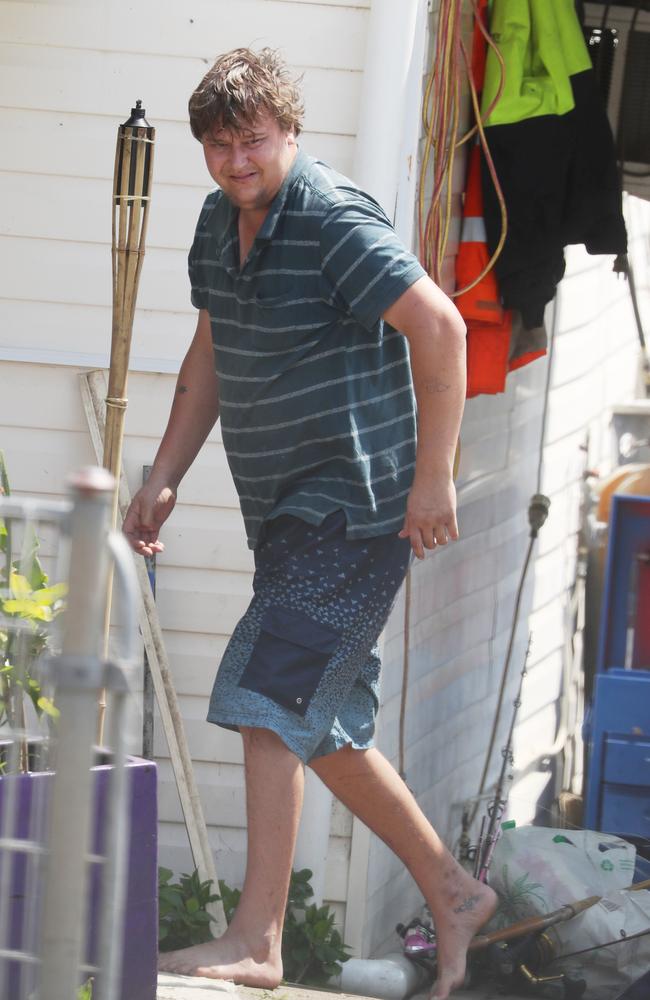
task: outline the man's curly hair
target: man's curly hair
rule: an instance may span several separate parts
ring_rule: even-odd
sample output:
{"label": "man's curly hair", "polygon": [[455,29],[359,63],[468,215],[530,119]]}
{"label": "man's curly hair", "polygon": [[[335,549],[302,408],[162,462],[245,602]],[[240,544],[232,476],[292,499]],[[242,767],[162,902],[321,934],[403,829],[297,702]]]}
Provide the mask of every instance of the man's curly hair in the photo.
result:
{"label": "man's curly hair", "polygon": [[232,128],[240,131],[249,128],[260,115],[270,114],[285,132],[293,130],[296,135],[301,132],[304,109],[297,81],[291,77],[283,60],[276,50],[264,48],[257,53],[247,48],[238,48],[219,57],[192,94],[189,103],[190,126],[194,137],[200,141],[205,133],[216,128]]}

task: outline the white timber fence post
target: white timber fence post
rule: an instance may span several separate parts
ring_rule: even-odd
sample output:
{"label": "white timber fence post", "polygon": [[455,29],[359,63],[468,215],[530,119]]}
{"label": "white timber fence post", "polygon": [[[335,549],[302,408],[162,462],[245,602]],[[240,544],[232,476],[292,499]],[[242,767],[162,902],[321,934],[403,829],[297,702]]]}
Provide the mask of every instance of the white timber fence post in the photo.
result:
{"label": "white timber fence post", "polygon": [[68,1000],[76,996],[87,929],[87,872],[91,825],[93,747],[96,728],[98,693],[102,685],[103,667],[100,655],[109,564],[107,540],[114,485],[113,477],[103,469],[95,468],[78,473],[71,482],[73,506],[70,522],[69,590],[63,628],[62,653],[56,664],[57,707],[60,714],[55,752],[55,775],[49,820],[49,849],[46,858],[44,884],[42,986],[46,988],[48,1000]]}

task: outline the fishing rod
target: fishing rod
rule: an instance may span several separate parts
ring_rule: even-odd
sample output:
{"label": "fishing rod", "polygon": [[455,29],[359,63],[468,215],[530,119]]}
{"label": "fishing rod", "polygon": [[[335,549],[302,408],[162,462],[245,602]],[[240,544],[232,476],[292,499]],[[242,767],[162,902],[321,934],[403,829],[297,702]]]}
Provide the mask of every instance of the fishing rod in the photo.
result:
{"label": "fishing rod", "polygon": [[[631,935],[618,938],[606,943],[592,946],[575,952],[564,955],[558,956],[555,961],[573,957],[593,951],[630,941],[643,937],[650,934],[650,927]],[[642,890],[650,889],[650,879],[637,883],[633,884],[623,891],[630,892],[634,892]]]}
{"label": "fishing rod", "polygon": [[[588,897],[568,903],[556,910],[549,913],[523,919],[512,925],[492,932],[475,936],[469,944],[469,952],[489,947],[492,944],[522,937],[527,934],[545,930],[556,925],[567,921],[595,905],[603,899],[603,895],[593,895]],[[634,884],[621,891],[634,892],[650,888],[650,879]],[[632,940],[632,936],[621,940]]]}
{"label": "fishing rod", "polygon": [[631,935],[615,939],[605,943],[596,945],[577,951],[563,955],[558,956],[552,961],[558,961],[582,955],[589,952],[606,948],[632,941],[650,934],[650,927]]}
{"label": "fishing rod", "polygon": [[475,856],[474,877],[485,883],[494,851],[501,832],[501,821],[507,805],[509,792],[506,791],[506,782],[512,779],[512,775],[508,773],[514,762],[513,746],[515,726],[522,701],[523,683],[527,673],[533,634],[529,634],[524,660],[516,696],[513,702],[513,711],[506,743],[502,750],[502,764],[493,799],[487,809],[487,818],[483,817]]}

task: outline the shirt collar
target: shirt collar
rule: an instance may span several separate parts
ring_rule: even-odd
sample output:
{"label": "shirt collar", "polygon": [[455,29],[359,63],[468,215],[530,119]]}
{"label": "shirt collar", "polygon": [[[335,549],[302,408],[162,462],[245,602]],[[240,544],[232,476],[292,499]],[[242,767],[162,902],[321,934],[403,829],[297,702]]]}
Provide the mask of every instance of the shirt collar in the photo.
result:
{"label": "shirt collar", "polygon": [[[272,237],[287,200],[290,188],[295,180],[304,169],[308,162],[308,155],[299,149],[279,189],[255,238],[254,243],[270,241]],[[237,222],[239,211],[227,198],[228,212],[226,225],[223,232],[223,237],[218,251],[222,262],[228,271],[234,274],[239,273],[240,269],[238,257],[239,249]]]}
{"label": "shirt collar", "polygon": [[308,159],[307,155],[299,149],[280,187],[256,236],[256,241],[267,241],[271,239],[281,214],[285,207],[290,189],[295,180],[305,168]]}

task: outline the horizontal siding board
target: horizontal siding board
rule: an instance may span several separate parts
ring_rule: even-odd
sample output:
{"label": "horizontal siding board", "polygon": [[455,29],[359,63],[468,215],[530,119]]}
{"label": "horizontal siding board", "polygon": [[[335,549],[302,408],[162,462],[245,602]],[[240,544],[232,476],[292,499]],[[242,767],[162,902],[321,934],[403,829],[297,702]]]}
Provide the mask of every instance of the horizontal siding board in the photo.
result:
{"label": "horizontal siding board", "polygon": [[[231,887],[241,886],[245,870],[246,856],[246,837],[244,829],[208,827],[208,840],[214,855],[218,878],[224,880]],[[185,825],[180,822],[170,822],[160,819],[158,830],[158,844],[159,864],[170,868],[178,874],[193,871],[194,865],[189,847]]]}
{"label": "horizontal siding board", "polygon": [[[167,422],[171,405],[173,401],[176,383],[176,377],[164,374],[136,374],[129,375],[128,390],[128,402],[125,425],[127,435],[144,438],[153,438],[156,444],[162,435]],[[208,446],[218,453],[222,452],[220,426],[218,421],[207,438]]]}
{"label": "horizontal siding board", "polygon": [[[85,244],[82,249],[76,244],[58,240],[29,239],[0,237],[0,257],[3,266],[0,276],[0,297],[29,301],[35,297],[34,274],[39,276],[37,289],[39,301],[91,305],[110,305],[112,300],[110,258],[110,243],[103,245]],[[196,315],[190,304],[187,271],[187,253],[179,250],[163,250],[154,248],[148,250],[142,272],[138,300],[139,307]]]}
{"label": "horizontal siding board", "polygon": [[[117,128],[129,112],[127,106],[112,120],[107,116],[89,112],[0,107],[0,128],[6,140],[0,161],[2,171],[26,172],[39,175],[106,180],[112,184]],[[199,145],[191,135],[188,122],[184,121],[167,121],[157,129],[154,166],[154,193],[158,184],[170,184],[202,186],[210,184]],[[46,161],[43,157],[44,148],[48,150]]]}
{"label": "horizontal siding board", "polygon": [[[241,779],[237,786],[226,784],[221,775],[215,773],[214,780],[204,785],[197,776],[197,785],[206,821],[209,825],[221,828],[241,828],[246,826],[246,812],[245,795]],[[158,798],[160,811],[167,821],[182,822],[183,815],[174,778],[164,778],[161,773],[158,783]]]}
{"label": "horizontal siding board", "polygon": [[[111,122],[107,117],[93,114],[0,107],[0,132],[3,136],[3,147],[0,156],[0,170],[50,176],[112,180],[114,152],[119,115]],[[209,188],[211,184],[199,145],[191,135],[188,122],[184,121],[166,121],[157,127],[154,172],[154,196],[157,200],[158,185],[177,185]],[[354,152],[354,136],[307,130],[300,135],[300,145],[308,154],[318,156],[345,174],[350,174]],[[47,161],[43,160],[43,148],[47,148]]]}
{"label": "horizontal siding board", "polygon": [[216,673],[228,641],[228,637],[208,633],[188,632],[184,630],[176,631],[165,628],[164,639],[176,690],[184,694],[206,699],[210,694]]}
{"label": "horizontal siding board", "polygon": [[186,631],[211,632],[224,636],[229,635],[249,604],[252,595],[249,575],[175,567],[168,570],[159,564],[157,572],[157,584],[156,603],[163,627]]}
{"label": "horizontal siding board", "polygon": [[281,0],[238,0],[235,17],[231,0],[195,0],[181,5],[157,0],[141,0],[135,5],[122,0],[100,5],[30,3],[3,1],[2,6],[4,30],[15,42],[24,45],[92,50],[94,60],[104,53],[130,53],[136,59],[153,54],[168,62],[174,58],[190,58],[209,63],[220,53],[242,45],[281,47],[286,59],[293,65],[358,69],[363,67],[367,11],[361,6],[286,3]]}
{"label": "horizontal siding board", "polygon": [[[0,93],[12,95],[11,104],[20,108],[50,111],[100,115],[106,118],[107,133],[104,139],[109,163],[113,162],[116,127],[127,118],[136,96],[142,99],[151,123],[162,130],[165,121],[182,122],[187,121],[187,100],[209,66],[202,59],[177,58],[171,71],[170,58],[135,53],[96,51],[80,48],[54,48],[44,45],[0,43]],[[356,133],[362,73],[354,68],[338,68],[304,67],[303,92],[306,110],[305,127],[312,131],[349,135]]]}
{"label": "horizontal siding board", "polygon": [[[193,761],[214,764],[243,764],[242,740],[239,734],[222,728],[206,721],[207,707],[205,698],[183,695],[179,695],[179,703],[184,723],[189,751]],[[156,713],[154,728],[154,751],[156,759],[167,759],[169,755],[162,725]]]}
{"label": "horizontal siding board", "polygon": [[[19,425],[24,432],[31,428],[40,435],[58,431],[84,432],[86,425],[77,375],[69,369],[5,362],[3,366],[2,391],[0,395],[0,424]],[[56,399],[56,406],[52,406],[52,399]]]}
{"label": "horizontal siding board", "polygon": [[81,466],[95,464],[95,457],[88,433],[41,430],[39,433],[11,424],[0,424],[0,447],[3,451],[8,468],[14,470],[14,480],[17,489],[26,494],[39,494],[44,493],[60,495],[66,493],[66,480],[69,474]]}
{"label": "horizontal siding board", "polygon": [[[56,177],[39,174],[19,174],[6,172],[0,174],[0,197],[7,208],[2,217],[2,235],[43,240],[53,240],[110,246],[111,230],[112,181],[83,178]],[[187,253],[206,191],[180,186],[165,186],[158,184],[155,194],[157,211],[151,211],[147,235],[147,251],[157,248],[178,250]],[[79,210],[71,212],[71,205],[77,204]]]}
{"label": "horizontal siding board", "polygon": [[252,573],[254,566],[253,554],[246,546],[246,538],[240,510],[211,509],[183,504],[178,504],[167,523],[164,534],[165,551],[158,559],[159,563],[169,566],[185,566],[206,570],[217,568],[226,572]]}
{"label": "horizontal siding board", "polygon": [[[237,496],[221,446],[207,444],[203,448],[199,456],[184,478],[179,488],[179,502],[213,508],[238,508]],[[132,485],[132,492],[141,483],[142,465],[151,465],[157,448],[157,440],[130,438],[125,443],[124,462],[128,480]]]}
{"label": "horizontal siding board", "polygon": [[[59,364],[75,367],[107,368],[109,362],[111,327],[111,307],[109,303],[101,306],[90,303],[77,304],[66,302],[38,301],[5,297],[0,300],[2,319],[0,326],[0,348],[15,355],[24,351],[26,357],[60,359]],[[131,366],[153,363],[177,372],[195,330],[197,313],[189,306],[189,283],[182,305],[184,313],[137,309],[131,346]],[[0,274],[0,288],[3,295],[14,295],[17,290]],[[11,253],[11,243],[7,240],[2,251],[3,268]],[[109,252],[107,247],[101,264],[109,269]],[[25,324],[29,324],[30,336],[25,338]],[[149,262],[145,259],[145,270]]]}
{"label": "horizontal siding board", "polygon": [[[79,431],[86,428],[85,416],[82,405],[80,385],[82,370],[75,372],[66,367],[5,362],[3,368],[6,376],[3,382],[3,391],[0,395],[0,418],[9,415],[24,428]],[[164,429],[173,397],[175,378],[167,374],[130,374],[128,386],[129,397],[126,413],[126,434],[133,437],[152,438],[156,447]],[[215,453],[222,453],[218,422],[209,435],[207,448],[214,444]],[[57,406],[52,408],[52,398],[56,398]],[[30,406],[24,405],[27,399]]]}
{"label": "horizontal siding board", "polygon": [[[491,475],[506,467],[507,461],[508,441],[501,430],[495,428],[493,433],[474,442],[464,442],[461,436],[461,484],[475,478]],[[464,475],[462,470],[467,470]]]}

